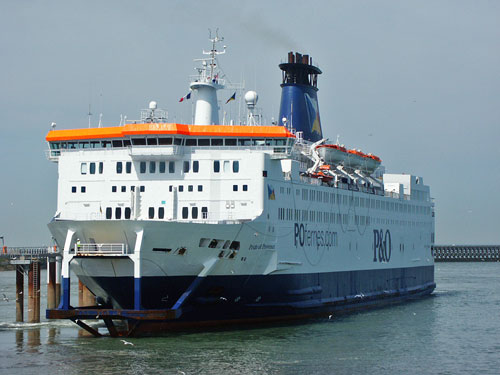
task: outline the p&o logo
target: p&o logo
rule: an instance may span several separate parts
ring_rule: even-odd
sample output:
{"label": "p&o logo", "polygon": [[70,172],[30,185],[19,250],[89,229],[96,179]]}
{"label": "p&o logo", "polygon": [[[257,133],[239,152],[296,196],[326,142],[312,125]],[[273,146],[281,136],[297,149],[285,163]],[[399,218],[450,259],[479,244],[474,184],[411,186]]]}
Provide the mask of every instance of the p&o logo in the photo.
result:
{"label": "p&o logo", "polygon": [[392,247],[391,239],[391,235],[389,230],[383,231],[383,229],[377,230],[373,230],[374,235],[373,244],[374,257],[373,260],[375,262],[379,261],[380,262],[389,262],[391,257]]}

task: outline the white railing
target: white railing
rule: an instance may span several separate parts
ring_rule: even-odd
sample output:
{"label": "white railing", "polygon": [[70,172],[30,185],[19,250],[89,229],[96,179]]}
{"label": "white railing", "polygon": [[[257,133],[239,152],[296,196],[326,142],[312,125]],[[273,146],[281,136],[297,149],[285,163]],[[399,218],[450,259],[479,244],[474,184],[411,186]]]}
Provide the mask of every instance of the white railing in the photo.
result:
{"label": "white railing", "polygon": [[74,251],[76,255],[124,255],[128,254],[128,245],[121,243],[82,243],[78,244],[75,244]]}

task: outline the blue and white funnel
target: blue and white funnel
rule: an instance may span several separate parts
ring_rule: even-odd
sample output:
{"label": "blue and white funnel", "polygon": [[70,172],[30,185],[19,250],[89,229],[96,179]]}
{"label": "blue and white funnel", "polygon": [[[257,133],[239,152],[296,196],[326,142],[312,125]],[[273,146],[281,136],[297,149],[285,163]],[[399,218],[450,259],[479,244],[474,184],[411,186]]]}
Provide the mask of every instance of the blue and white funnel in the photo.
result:
{"label": "blue and white funnel", "polygon": [[302,132],[304,139],[314,142],[323,138],[322,133],[317,95],[317,76],[322,73],[320,69],[312,65],[312,59],[307,55],[302,55],[298,53],[289,52],[288,57],[288,62],[278,65],[283,72],[282,91],[280,109],[279,124],[285,126],[294,128],[298,132]]}

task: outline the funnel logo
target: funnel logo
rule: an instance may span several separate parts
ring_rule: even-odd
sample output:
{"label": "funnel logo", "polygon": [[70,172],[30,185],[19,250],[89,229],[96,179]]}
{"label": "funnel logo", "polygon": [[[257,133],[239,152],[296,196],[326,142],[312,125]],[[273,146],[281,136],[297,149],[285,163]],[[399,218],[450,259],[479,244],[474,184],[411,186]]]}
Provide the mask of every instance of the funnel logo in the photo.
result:
{"label": "funnel logo", "polygon": [[319,137],[322,137],[322,133],[321,129],[319,113],[318,104],[317,100],[312,98],[308,93],[304,94],[308,116],[309,124],[312,124],[311,128],[311,133],[317,133]]}

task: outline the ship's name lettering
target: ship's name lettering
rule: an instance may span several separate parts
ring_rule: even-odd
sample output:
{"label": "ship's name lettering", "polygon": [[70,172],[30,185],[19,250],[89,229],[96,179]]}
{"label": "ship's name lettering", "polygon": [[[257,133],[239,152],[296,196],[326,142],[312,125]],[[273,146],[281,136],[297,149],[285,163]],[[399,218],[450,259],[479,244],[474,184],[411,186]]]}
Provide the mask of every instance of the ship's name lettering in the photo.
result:
{"label": "ship's name lettering", "polygon": [[266,244],[252,244],[250,245],[249,246],[249,250],[273,250],[275,249],[275,245],[273,244],[270,245]]}
{"label": "ship's name lettering", "polygon": [[300,246],[301,247],[315,247],[318,249],[321,247],[334,247],[337,243],[337,232],[318,230],[308,230],[307,225],[295,223],[294,228],[294,242],[296,247]]}
{"label": "ship's name lettering", "polygon": [[389,262],[391,257],[392,249],[391,235],[389,230],[384,231],[383,229],[378,230],[376,229],[372,231],[374,236],[373,241],[373,262]]}

